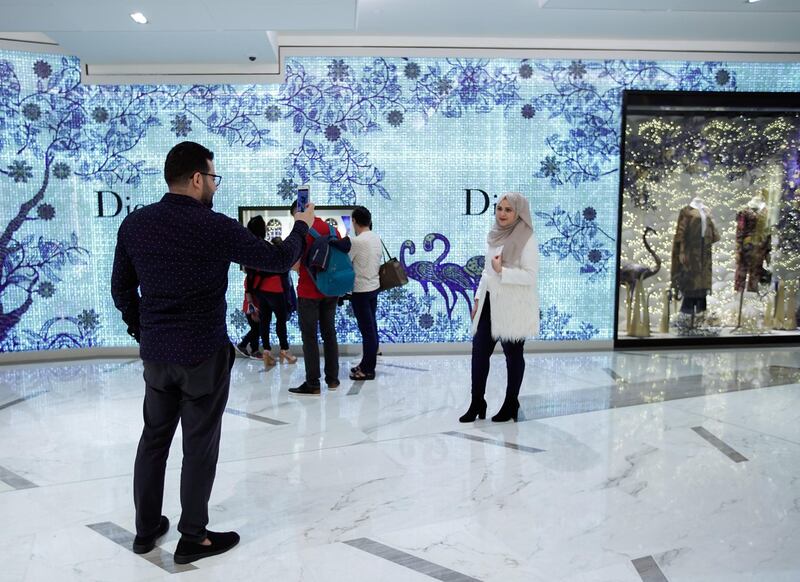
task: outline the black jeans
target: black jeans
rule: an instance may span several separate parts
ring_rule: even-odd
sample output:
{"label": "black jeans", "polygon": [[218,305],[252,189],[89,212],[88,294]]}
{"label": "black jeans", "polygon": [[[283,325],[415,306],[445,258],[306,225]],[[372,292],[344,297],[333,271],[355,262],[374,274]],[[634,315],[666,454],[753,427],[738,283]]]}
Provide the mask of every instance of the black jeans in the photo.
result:
{"label": "black jeans", "polygon": [[[478,306],[481,312],[475,316],[480,318],[475,336],[473,337],[471,366],[472,372],[472,401],[484,399],[487,379],[490,367],[490,359],[498,340],[492,337],[491,330],[491,314],[489,293],[487,293],[482,306]],[[507,382],[505,402],[510,404],[517,403],[525,368],[524,353],[524,339],[517,341],[502,341],[501,344],[506,358],[507,376]]]}
{"label": "black jeans", "polygon": [[182,512],[178,527],[184,540],[200,543],[206,536],[206,526],[208,522],[208,504],[215,476],[219,447],[222,419],[228,397],[231,369],[235,356],[232,344],[227,344],[211,357],[197,365],[191,366],[144,361],[144,376],[146,387],[143,410],[144,426],[137,452],[134,470],[134,500],[136,511],[136,529],[139,536],[150,536],[158,530],[162,507],[166,464],[170,446],[179,420],[182,426],[183,442],[183,461],[181,473],[180,493]]}
{"label": "black jeans", "polygon": [[318,328],[322,338],[325,364],[324,369],[326,382],[338,381],[339,368],[337,339],[335,325],[335,315],[338,298],[334,297],[328,297],[321,299],[298,298],[298,305],[299,322],[303,344],[303,353],[307,384],[312,387],[320,387],[320,368],[318,338],[317,334]]}
{"label": "black jeans", "polygon": [[287,330],[288,310],[285,297],[283,293],[263,292],[258,290],[257,295],[259,306],[262,343],[266,351],[271,350],[271,345],[269,337],[272,314],[275,313],[276,323],[276,334],[279,341],[280,349],[285,350],[289,349],[288,335]]}
{"label": "black jeans", "polygon": [[358,367],[366,374],[371,374],[375,372],[378,344],[377,318],[376,320],[378,290],[367,292],[353,293],[351,300],[352,307],[362,338],[362,359]]}
{"label": "black jeans", "polygon": [[251,349],[251,353],[257,351],[259,346],[260,328],[260,322],[255,320],[250,314],[246,314],[247,321],[250,329],[238,344],[240,348],[244,347],[245,345],[249,345]]}

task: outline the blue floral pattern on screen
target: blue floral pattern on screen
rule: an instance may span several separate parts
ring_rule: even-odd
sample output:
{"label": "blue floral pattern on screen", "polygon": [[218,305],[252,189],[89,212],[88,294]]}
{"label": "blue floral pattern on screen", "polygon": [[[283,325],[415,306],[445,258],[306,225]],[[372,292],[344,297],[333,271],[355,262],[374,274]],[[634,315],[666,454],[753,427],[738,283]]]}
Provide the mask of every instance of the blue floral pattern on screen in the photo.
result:
{"label": "blue floral pattern on screen", "polygon": [[[0,185],[4,208],[0,228],[0,350],[7,351],[101,345],[131,345],[107,291],[118,221],[138,206],[156,200],[163,192],[162,166],[165,152],[178,141],[192,138],[217,152],[216,167],[226,177],[214,207],[234,217],[238,206],[289,206],[299,184],[311,184],[314,203],[369,206],[379,233],[409,271],[410,285],[380,295],[379,322],[382,342],[468,341],[470,303],[484,266],[482,256],[492,199],[503,188],[523,190],[530,198],[541,252],[542,339],[552,340],[610,339],[613,316],[621,99],[623,89],[734,91],[800,90],[800,65],[779,63],[669,62],[639,60],[310,57],[286,59],[282,85],[82,86],[77,58],[0,51]],[[247,327],[238,307],[242,299],[241,272],[232,268],[228,295],[229,331],[236,339]],[[486,217],[463,211],[464,188],[487,191]],[[339,309],[336,322],[343,342],[360,341],[350,310]],[[290,340],[300,342],[295,324]],[[787,175],[798,170],[787,161]]]}

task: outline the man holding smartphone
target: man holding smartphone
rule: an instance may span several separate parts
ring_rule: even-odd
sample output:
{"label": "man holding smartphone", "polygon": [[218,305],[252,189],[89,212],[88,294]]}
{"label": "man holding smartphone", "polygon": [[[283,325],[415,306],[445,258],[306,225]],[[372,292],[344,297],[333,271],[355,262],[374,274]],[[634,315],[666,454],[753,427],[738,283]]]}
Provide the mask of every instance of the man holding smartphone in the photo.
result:
{"label": "man holding smartphone", "polygon": [[[321,394],[320,371],[320,358],[317,334],[321,335],[323,344],[325,381],[330,390],[337,388],[340,384],[339,378],[338,343],[335,325],[335,316],[338,298],[321,294],[302,259],[299,268],[299,277],[297,290],[298,302],[298,317],[302,340],[306,379],[300,386],[288,389],[290,393],[304,395],[317,395]],[[305,202],[306,207],[313,206],[308,201],[308,190],[298,189],[298,199],[292,205],[290,211],[296,221],[300,215],[299,208],[301,202]],[[319,234],[323,236],[330,232],[328,224],[316,216],[311,227]],[[350,240],[337,241],[336,247],[346,253],[350,251]],[[313,239],[311,234],[306,234],[307,249],[311,244]],[[337,230],[336,237],[341,239]]]}
{"label": "man holding smartphone", "polygon": [[237,544],[240,537],[234,532],[208,532],[208,504],[215,476],[223,413],[227,402],[234,351],[227,332],[225,296],[231,262],[263,271],[287,272],[305,250],[307,232],[314,219],[313,204],[297,215],[295,225],[281,246],[272,246],[255,236],[235,220],[212,210],[213,198],[222,177],[215,174],[214,153],[195,142],[182,142],[169,150],[163,172],[169,190],[160,201],[137,210],[126,217],[119,228],[111,284],[112,298],[131,334],[139,343],[145,378],[144,427],[138,447],[134,470],[134,500],[136,511],[136,535],[133,545],[134,553],[148,553],[169,528],[169,520],[161,514],[166,464],[170,446],[179,420],[182,426],[183,450],[180,490],[182,512],[178,527],[182,535],[174,554],[175,563],[183,564],[225,552]]}

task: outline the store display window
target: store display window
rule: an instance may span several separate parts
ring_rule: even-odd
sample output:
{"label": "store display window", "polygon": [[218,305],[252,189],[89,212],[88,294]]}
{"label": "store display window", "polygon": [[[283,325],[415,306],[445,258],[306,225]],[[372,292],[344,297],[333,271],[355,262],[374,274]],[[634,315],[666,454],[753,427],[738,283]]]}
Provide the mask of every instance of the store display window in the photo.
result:
{"label": "store display window", "polygon": [[618,283],[615,343],[622,345],[782,342],[800,341],[798,326],[798,286],[800,274],[800,94],[775,93],[715,93],[626,91],[623,98],[623,139],[621,160]]}

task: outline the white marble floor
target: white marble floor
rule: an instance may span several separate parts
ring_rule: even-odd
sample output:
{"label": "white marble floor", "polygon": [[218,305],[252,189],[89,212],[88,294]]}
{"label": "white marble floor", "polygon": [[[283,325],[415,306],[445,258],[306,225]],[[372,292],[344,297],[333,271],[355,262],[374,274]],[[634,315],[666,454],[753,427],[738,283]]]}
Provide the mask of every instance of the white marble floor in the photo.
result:
{"label": "white marble floor", "polygon": [[[141,557],[88,526],[102,523],[133,532],[132,463],[141,426],[142,362],[117,360],[0,367],[0,581],[141,581],[145,580],[410,581],[438,580],[612,582],[667,580],[671,582],[799,581],[800,570],[800,350],[783,348],[678,352],[599,352],[526,355],[527,371],[522,392],[525,421],[496,425],[487,420],[465,425],[457,423],[469,400],[469,360],[467,356],[384,357],[375,381],[355,384],[345,379],[338,390],[315,397],[291,396],[286,389],[302,382],[302,364],[265,371],[257,360],[236,360],[211,509],[211,529],[240,531],[242,543],[228,554],[199,561],[192,570],[176,571],[170,555],[178,541],[180,434],[176,438],[168,468],[165,509],[174,526],[155,552]],[[502,356],[494,356],[488,397],[490,414],[499,407],[506,376]]]}

